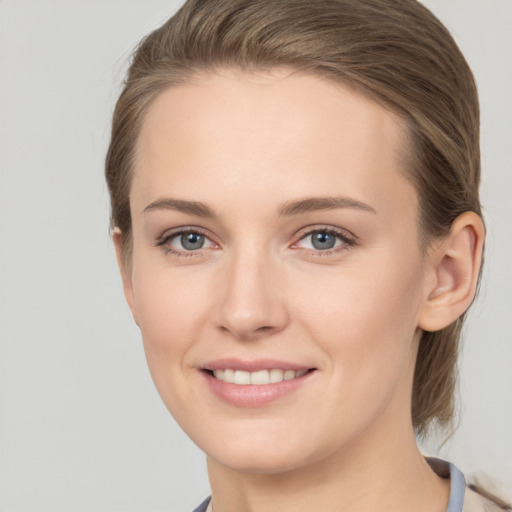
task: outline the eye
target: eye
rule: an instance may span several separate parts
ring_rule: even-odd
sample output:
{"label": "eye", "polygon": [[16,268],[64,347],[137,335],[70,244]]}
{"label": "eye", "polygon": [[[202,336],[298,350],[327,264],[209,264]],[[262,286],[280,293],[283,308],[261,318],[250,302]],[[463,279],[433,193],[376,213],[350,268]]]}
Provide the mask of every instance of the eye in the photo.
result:
{"label": "eye", "polygon": [[295,244],[295,247],[308,250],[312,250],[316,252],[334,252],[348,247],[354,245],[354,241],[344,234],[332,228],[328,229],[327,228],[310,231]]}
{"label": "eye", "polygon": [[173,245],[173,242],[181,245],[180,249],[191,250],[197,250],[203,248],[206,240],[205,236],[201,234],[193,232],[189,232],[178,235],[174,237],[170,240],[170,245]]}
{"label": "eye", "polygon": [[167,253],[174,253],[178,255],[188,256],[193,254],[186,254],[212,247],[215,245],[210,239],[200,232],[192,230],[183,230],[166,235],[156,245],[164,247]]}

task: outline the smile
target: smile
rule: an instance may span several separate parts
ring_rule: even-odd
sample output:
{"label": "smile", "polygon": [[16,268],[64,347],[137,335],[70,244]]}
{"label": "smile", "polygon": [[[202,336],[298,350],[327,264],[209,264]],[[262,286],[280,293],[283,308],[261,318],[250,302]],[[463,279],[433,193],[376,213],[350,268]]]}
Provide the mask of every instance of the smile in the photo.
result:
{"label": "smile", "polygon": [[203,367],[201,372],[210,391],[218,398],[232,406],[246,408],[262,407],[274,401],[282,398],[295,392],[312,380],[317,372],[316,369],[275,360],[262,360],[249,362],[231,359],[224,359],[209,363]]}
{"label": "smile", "polygon": [[258,385],[258,386],[278,383],[295,379],[304,375],[310,370],[304,369],[297,371],[274,368],[269,370],[249,371],[229,369],[218,369],[213,371],[213,375],[217,379],[227,383],[232,383],[238,385]]}

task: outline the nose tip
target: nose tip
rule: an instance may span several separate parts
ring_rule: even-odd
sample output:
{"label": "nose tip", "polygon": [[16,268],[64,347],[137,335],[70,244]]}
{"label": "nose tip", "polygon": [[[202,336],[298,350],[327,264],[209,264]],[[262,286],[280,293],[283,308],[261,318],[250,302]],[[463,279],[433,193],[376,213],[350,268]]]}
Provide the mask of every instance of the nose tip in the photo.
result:
{"label": "nose tip", "polygon": [[280,286],[279,279],[276,279],[274,270],[269,264],[265,265],[257,262],[250,263],[246,261],[231,266],[224,284],[219,302],[216,309],[216,324],[223,332],[228,333],[240,341],[248,341],[271,335],[281,331],[288,322],[288,316],[284,302],[284,295]]}
{"label": "nose tip", "polygon": [[232,335],[241,341],[250,341],[264,336],[268,336],[280,331],[281,329],[275,324],[278,323],[273,321],[274,325],[262,325],[266,321],[253,317],[246,317],[233,317],[229,320],[223,322],[220,326],[221,330]]}

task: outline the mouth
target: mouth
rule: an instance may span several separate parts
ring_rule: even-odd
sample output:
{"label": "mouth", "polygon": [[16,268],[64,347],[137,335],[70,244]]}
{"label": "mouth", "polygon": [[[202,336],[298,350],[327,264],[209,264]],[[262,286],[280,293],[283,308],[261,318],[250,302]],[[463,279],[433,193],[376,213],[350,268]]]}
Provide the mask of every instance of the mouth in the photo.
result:
{"label": "mouth", "polygon": [[275,368],[252,371],[238,370],[240,369],[225,368],[227,369],[203,370],[214,378],[226,383],[238,385],[251,385],[262,386],[272,384],[277,384],[286,381],[297,379],[313,371],[315,368],[296,370]]}
{"label": "mouth", "polygon": [[242,362],[237,360],[220,360],[209,364],[202,368],[200,373],[204,376],[207,385],[211,392],[218,398],[232,406],[246,408],[261,407],[281,398],[292,394],[304,386],[308,387],[308,383],[314,381],[313,377],[317,373],[317,369],[275,361]]}

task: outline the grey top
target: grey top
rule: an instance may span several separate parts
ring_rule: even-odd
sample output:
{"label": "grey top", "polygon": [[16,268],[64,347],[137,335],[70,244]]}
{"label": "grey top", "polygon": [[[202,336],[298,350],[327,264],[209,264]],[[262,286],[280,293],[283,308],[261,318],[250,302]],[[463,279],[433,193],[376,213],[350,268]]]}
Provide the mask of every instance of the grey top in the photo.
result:
{"label": "grey top", "polygon": [[[450,494],[448,506],[446,512],[463,512],[464,499],[466,490],[465,478],[459,469],[452,464],[443,460],[435,458],[427,458],[426,460],[435,472],[442,478],[450,478]],[[206,512],[211,499],[209,496],[208,498],[192,512]]]}
{"label": "grey top", "polygon": [[426,460],[437,475],[441,477],[450,479],[450,493],[449,500],[446,512],[463,512],[464,498],[465,497],[466,485],[464,476],[460,470],[453,464],[437,458],[427,457]]}
{"label": "grey top", "polygon": [[461,512],[463,508],[466,486],[464,477],[460,470],[455,466],[449,462],[451,483],[450,486],[450,494],[447,512]]}
{"label": "grey top", "polygon": [[211,499],[211,497],[209,497],[203,501],[193,512],[205,512],[208,506]]}

